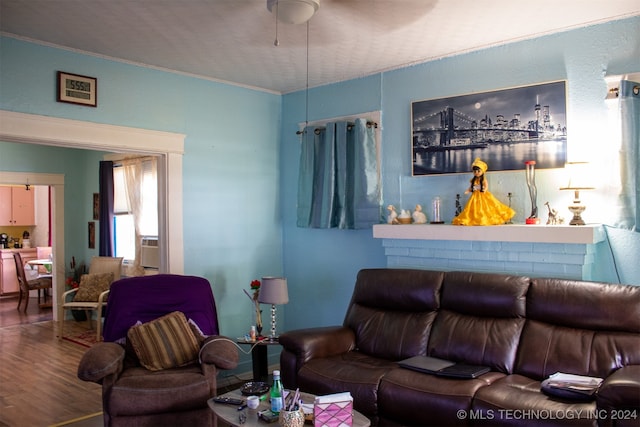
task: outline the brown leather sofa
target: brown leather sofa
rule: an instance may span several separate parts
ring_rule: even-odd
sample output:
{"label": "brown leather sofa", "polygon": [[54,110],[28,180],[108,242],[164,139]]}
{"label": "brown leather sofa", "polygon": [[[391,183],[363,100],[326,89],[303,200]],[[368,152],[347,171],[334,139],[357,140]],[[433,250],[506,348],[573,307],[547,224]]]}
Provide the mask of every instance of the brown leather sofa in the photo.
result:
{"label": "brown leather sofa", "polygon": [[[281,370],[285,387],[320,394],[348,391],[353,395],[355,408],[371,419],[373,425],[533,425],[640,426],[640,287],[623,285],[469,272],[446,272],[406,269],[366,269],[359,272],[352,297],[342,326],[315,328],[287,332],[281,335]],[[582,402],[550,397],[541,392],[541,382],[556,371],[605,378],[594,401]],[[464,363],[489,366],[491,371],[475,379],[453,379],[421,373],[399,367],[396,362],[415,355],[427,355]]]}

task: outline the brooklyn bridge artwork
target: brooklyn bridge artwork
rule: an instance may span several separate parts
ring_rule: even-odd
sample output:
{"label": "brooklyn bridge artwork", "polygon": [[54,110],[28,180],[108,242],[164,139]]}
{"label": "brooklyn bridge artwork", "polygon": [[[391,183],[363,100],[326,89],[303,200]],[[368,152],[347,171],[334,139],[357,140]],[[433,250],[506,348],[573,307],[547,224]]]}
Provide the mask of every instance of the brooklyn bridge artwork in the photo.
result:
{"label": "brooklyn bridge artwork", "polygon": [[524,170],[524,161],[535,160],[537,169],[562,168],[566,161],[566,81],[558,81],[543,84],[430,100],[412,102],[412,150],[413,176],[469,172],[473,159],[479,157],[489,164],[489,171],[510,170]]}

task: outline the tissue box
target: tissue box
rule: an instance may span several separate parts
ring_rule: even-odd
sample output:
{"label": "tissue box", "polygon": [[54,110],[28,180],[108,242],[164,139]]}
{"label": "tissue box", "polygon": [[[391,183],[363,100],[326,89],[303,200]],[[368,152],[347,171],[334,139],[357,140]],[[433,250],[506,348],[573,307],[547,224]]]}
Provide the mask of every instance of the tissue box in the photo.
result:
{"label": "tissue box", "polygon": [[317,396],[314,405],[314,427],[351,427],[353,423],[353,400],[349,392],[345,393],[339,393],[334,395],[322,396]]}

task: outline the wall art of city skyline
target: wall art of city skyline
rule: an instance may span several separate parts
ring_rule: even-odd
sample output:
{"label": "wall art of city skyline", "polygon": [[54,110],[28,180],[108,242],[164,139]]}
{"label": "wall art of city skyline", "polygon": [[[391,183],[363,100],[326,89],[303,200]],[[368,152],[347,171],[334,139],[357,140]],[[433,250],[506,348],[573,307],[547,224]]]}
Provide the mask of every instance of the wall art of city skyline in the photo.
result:
{"label": "wall art of city skyline", "polygon": [[566,81],[556,81],[542,84],[429,100],[412,102],[411,108],[412,140],[412,172],[414,176],[438,174],[468,173],[475,158],[479,157],[489,165],[489,171],[516,170],[524,169],[524,162],[534,160],[537,169],[562,168],[566,161],[567,126],[566,121]]}

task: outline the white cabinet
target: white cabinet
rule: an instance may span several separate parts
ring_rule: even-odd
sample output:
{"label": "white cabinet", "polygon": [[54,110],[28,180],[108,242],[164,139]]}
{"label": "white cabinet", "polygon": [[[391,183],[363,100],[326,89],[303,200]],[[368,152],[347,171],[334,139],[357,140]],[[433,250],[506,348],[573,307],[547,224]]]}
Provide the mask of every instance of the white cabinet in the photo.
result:
{"label": "white cabinet", "polygon": [[0,226],[31,226],[35,225],[34,196],[34,192],[22,186],[0,186]]}

